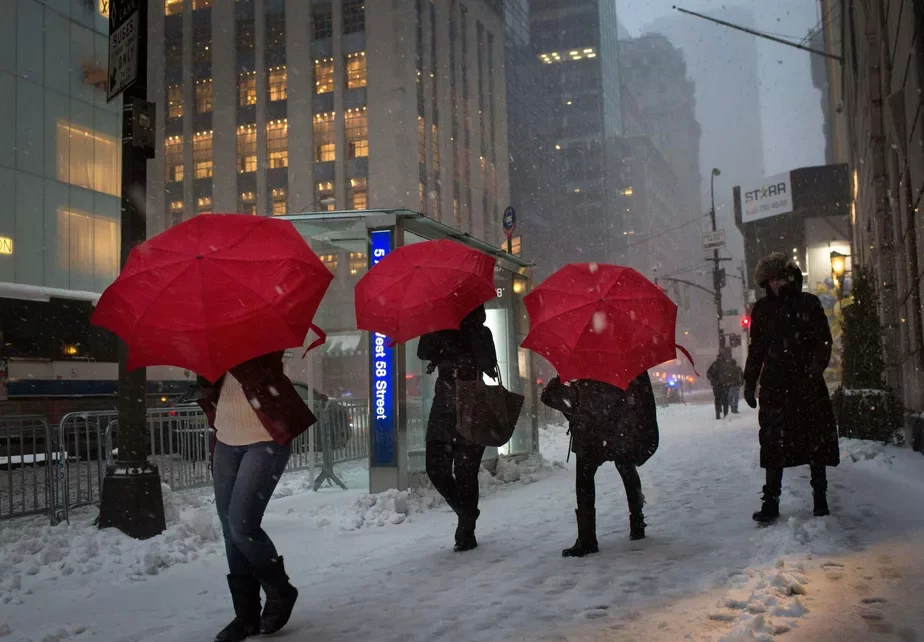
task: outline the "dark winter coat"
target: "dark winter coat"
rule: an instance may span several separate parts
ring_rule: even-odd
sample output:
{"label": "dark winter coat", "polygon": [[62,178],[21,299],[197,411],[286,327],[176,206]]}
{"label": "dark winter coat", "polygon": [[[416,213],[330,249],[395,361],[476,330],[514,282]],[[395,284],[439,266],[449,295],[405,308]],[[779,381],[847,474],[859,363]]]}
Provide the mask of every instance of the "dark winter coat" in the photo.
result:
{"label": "dark winter coat", "polygon": [[656,452],[659,442],[655,400],[649,376],[644,373],[631,382],[626,391],[606,383],[593,380],[577,380],[565,386],[557,376],[551,380],[542,395],[542,401],[551,408],[559,410],[568,418],[572,437],[571,451],[580,457],[599,462],[609,461],[641,466]]}
{"label": "dark winter coat", "polygon": [[711,364],[707,370],[707,378],[715,392],[725,391],[729,388],[727,371],[728,369],[728,362],[723,358],[719,358]]}
{"label": "dark winter coat", "polygon": [[[283,352],[275,352],[252,359],[230,369],[230,373],[239,381],[246,396],[253,402],[254,412],[275,442],[282,445],[286,445],[318,421],[283,371]],[[213,429],[210,434],[210,447],[214,450],[215,440],[214,422],[225,374],[212,385],[201,389],[202,397],[196,401],[207,416],[209,424]]]}
{"label": "dark winter coat", "polygon": [[[781,255],[771,255],[772,262],[758,267],[758,284],[766,289],[767,295],[756,303],[752,312],[750,347],[744,375],[746,391],[755,391],[759,382],[760,465],[764,468],[782,468],[808,464],[835,466],[839,463],[838,435],[832,405],[823,375],[831,357],[832,341],[829,325],[819,299],[812,294],[802,292],[802,270],[789,261],[781,268],[778,263],[787,259]],[[770,275],[778,274],[782,270],[793,279],[775,295],[767,284]]]}
{"label": "dark winter coat", "polygon": [[743,370],[738,366],[737,361],[733,360],[728,363],[728,388],[740,388],[743,384]]}
{"label": "dark winter coat", "polygon": [[438,370],[438,376],[435,386],[434,396],[427,426],[426,441],[450,443],[457,439],[463,439],[457,432],[456,380],[473,381],[485,374],[493,378],[497,378],[497,359],[492,333],[484,324],[486,320],[486,313],[482,305],[466,317],[462,322],[459,330],[448,330],[431,333],[420,337],[417,354],[418,358],[431,364],[428,371]]}

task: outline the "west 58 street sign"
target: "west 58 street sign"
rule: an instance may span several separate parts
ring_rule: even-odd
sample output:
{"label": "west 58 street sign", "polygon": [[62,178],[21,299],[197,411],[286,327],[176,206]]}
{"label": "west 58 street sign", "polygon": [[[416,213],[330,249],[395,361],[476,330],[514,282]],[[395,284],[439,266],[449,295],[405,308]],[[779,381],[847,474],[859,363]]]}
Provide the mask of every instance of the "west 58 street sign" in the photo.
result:
{"label": "west 58 street sign", "polygon": [[110,101],[135,83],[137,79],[139,56],[139,0],[111,0],[109,12],[109,49],[107,83],[107,101]]}

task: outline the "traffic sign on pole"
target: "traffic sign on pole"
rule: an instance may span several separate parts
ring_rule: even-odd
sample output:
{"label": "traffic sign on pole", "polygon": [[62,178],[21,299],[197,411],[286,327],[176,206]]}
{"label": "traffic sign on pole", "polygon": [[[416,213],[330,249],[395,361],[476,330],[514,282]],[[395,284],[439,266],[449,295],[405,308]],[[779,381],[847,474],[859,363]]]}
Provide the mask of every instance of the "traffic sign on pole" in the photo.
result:
{"label": "traffic sign on pole", "polygon": [[114,0],[110,3],[109,18],[109,46],[107,84],[107,102],[111,101],[136,82],[138,78],[138,64],[140,52],[139,41],[140,20],[139,13],[139,0]]}
{"label": "traffic sign on pole", "polygon": [[704,232],[702,236],[703,250],[707,251],[710,250],[717,250],[726,248],[725,231],[723,230],[718,230],[716,231]]}
{"label": "traffic sign on pole", "polygon": [[511,205],[504,210],[502,222],[505,233],[508,240],[512,239],[516,226],[516,211]]}

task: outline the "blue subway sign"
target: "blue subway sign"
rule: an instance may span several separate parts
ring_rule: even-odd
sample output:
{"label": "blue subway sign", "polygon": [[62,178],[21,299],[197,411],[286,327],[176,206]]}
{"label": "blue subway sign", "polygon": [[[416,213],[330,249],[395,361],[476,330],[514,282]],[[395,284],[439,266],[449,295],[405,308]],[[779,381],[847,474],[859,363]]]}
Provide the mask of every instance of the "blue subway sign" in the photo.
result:
{"label": "blue subway sign", "polygon": [[[397,466],[397,457],[395,435],[396,428],[395,417],[395,351],[384,334],[371,333],[371,380],[372,448],[371,465],[376,466]],[[371,231],[370,253],[372,268],[392,251],[392,230],[387,230]]]}

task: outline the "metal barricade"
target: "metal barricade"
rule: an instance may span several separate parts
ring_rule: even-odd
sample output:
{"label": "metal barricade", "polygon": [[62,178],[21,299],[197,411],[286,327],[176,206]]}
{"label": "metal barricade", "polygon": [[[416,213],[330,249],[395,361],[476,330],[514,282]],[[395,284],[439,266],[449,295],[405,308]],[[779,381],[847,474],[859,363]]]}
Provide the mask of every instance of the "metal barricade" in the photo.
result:
{"label": "metal barricade", "polygon": [[[331,447],[333,464],[369,458],[369,399],[344,398],[330,400],[330,405],[340,407],[344,412],[329,413],[331,424]],[[349,435],[345,440],[338,435]],[[317,423],[314,430],[319,429]]]}
{"label": "metal barricade", "polygon": [[71,509],[83,506],[98,504],[107,462],[111,462],[112,450],[105,437],[108,427],[116,421],[117,411],[73,412],[64,416],[58,426],[56,449],[63,462],[64,474],[59,487],[58,509],[60,518],[67,520]]}
{"label": "metal barricade", "polygon": [[56,488],[60,458],[55,455],[52,440],[52,435],[47,423],[41,416],[0,416],[0,520],[44,514],[55,520]]}

